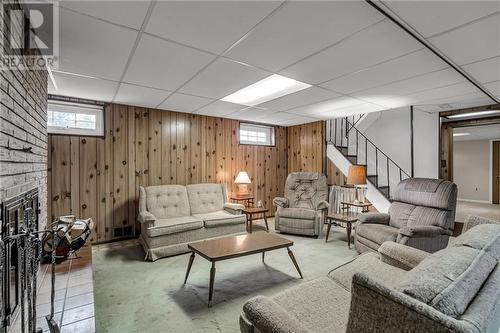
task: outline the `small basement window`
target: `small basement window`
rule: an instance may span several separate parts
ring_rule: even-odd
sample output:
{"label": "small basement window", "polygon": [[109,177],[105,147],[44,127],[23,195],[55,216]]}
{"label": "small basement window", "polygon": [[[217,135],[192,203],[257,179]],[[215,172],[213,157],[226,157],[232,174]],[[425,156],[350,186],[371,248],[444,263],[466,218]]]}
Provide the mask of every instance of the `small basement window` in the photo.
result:
{"label": "small basement window", "polygon": [[104,117],[103,106],[59,101],[53,101],[49,100],[48,104],[47,123],[47,129],[49,134],[79,135],[83,136],[104,136]]}
{"label": "small basement window", "polygon": [[240,123],[239,134],[239,143],[242,144],[250,145],[275,146],[275,127],[271,126],[260,125],[247,123]]}

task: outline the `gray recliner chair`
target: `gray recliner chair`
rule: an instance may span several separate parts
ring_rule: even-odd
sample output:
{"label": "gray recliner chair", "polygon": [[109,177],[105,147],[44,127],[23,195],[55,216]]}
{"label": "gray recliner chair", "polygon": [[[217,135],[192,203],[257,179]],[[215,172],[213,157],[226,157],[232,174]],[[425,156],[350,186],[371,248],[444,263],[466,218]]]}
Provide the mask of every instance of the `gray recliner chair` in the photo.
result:
{"label": "gray recliner chair", "polygon": [[368,213],[360,214],[355,229],[355,249],[360,253],[368,251],[377,251],[380,245],[386,241],[392,241],[429,252],[435,252],[446,247],[450,236],[453,232],[457,197],[457,186],[453,182],[438,179],[410,178],[402,181],[397,185],[388,214],[380,213]]}
{"label": "gray recliner chair", "polygon": [[326,175],[319,173],[295,172],[288,175],[285,186],[284,193],[284,197],[275,197],[272,204],[278,208],[275,214],[275,230],[286,233],[313,236],[320,236],[323,223],[323,216],[329,205],[327,201],[328,189]]}

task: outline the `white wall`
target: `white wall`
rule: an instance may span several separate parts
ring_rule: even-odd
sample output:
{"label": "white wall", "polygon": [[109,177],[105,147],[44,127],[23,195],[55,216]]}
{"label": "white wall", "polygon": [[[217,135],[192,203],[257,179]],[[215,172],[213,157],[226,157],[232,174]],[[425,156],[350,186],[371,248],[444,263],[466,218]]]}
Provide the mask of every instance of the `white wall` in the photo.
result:
{"label": "white wall", "polygon": [[473,141],[455,141],[453,144],[454,155],[453,166],[453,179],[458,187],[458,198],[466,200],[490,202],[490,180],[489,175],[491,162],[490,159],[490,140],[475,140]]}
{"label": "white wall", "polygon": [[[409,107],[375,113],[370,118],[376,117],[369,127],[364,131],[364,135],[368,138],[410,175],[411,169],[410,130],[410,114]],[[439,117],[438,113],[430,113],[414,110],[414,145],[415,177],[421,177],[438,178]]]}

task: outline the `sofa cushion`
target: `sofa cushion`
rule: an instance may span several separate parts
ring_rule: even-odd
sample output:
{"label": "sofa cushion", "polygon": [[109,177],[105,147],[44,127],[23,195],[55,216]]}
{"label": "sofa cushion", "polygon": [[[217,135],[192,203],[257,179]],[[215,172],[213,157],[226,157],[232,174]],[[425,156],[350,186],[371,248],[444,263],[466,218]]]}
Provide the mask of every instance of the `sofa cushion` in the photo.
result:
{"label": "sofa cushion", "polygon": [[207,183],[203,184],[192,184],[186,186],[187,191],[192,214],[200,214],[214,212],[223,210],[223,205],[226,201],[226,196],[224,186],[221,184],[210,184]]}
{"label": "sofa cushion", "polygon": [[464,246],[446,248],[437,252],[426,258],[418,265],[407,273],[402,283],[398,286],[398,290],[427,304],[439,311],[455,318],[462,314],[480,289],[482,285],[497,264],[497,260],[484,251]]}
{"label": "sofa cushion", "polygon": [[150,237],[154,237],[162,235],[172,234],[201,228],[204,226],[202,220],[191,216],[180,217],[167,219],[159,219],[154,222],[154,226],[147,229],[147,235]]}
{"label": "sofa cushion", "polygon": [[396,241],[398,234],[398,229],[390,226],[379,224],[356,224],[356,235],[368,239],[380,245],[386,241]]}
{"label": "sofa cushion", "polygon": [[350,301],[350,293],[337,283],[326,277],[322,277],[307,282],[301,283],[295,287],[290,288],[274,296],[273,300],[286,310],[291,315],[299,320],[303,326],[308,328],[312,332],[318,333],[335,332],[345,332],[349,315]]}
{"label": "sofa cushion", "polygon": [[285,208],[281,209],[279,214],[281,218],[282,217],[300,219],[308,219],[312,220],[315,219],[317,213],[315,210],[304,208]]}
{"label": "sofa cushion", "polygon": [[214,212],[201,214],[194,214],[193,217],[204,221],[204,227],[208,228],[222,226],[226,225],[241,224],[246,222],[246,217],[242,214],[235,215],[225,211],[218,211]]}
{"label": "sofa cushion", "polygon": [[[280,229],[280,231],[282,227],[293,229],[300,229],[311,230],[312,233],[314,229],[314,220],[307,219],[307,220],[298,219],[294,218],[280,217],[279,219],[279,223]],[[284,232],[290,231],[288,230],[284,230]]]}
{"label": "sofa cushion", "polygon": [[190,208],[187,194],[185,186],[179,185],[160,185],[158,186],[151,186],[145,187],[146,199],[146,210],[153,214],[158,219],[166,219],[178,217],[189,216],[190,214]]}
{"label": "sofa cushion", "polygon": [[483,224],[475,226],[468,231],[457,237],[454,243],[455,246],[468,246],[479,250],[483,249],[483,250],[491,255],[498,260],[500,259],[500,224]]}

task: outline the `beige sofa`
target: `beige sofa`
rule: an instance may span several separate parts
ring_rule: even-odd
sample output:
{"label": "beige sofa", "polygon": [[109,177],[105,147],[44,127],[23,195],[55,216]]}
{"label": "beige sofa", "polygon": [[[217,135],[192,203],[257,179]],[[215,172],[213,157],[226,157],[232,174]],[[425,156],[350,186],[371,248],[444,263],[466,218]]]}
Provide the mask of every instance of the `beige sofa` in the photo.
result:
{"label": "beige sofa", "polygon": [[179,185],[164,185],[144,187],[140,187],[139,211],[138,220],[141,225],[141,233],[139,240],[146,254],[145,259],[153,261],[162,257],[188,252],[187,244],[194,241],[241,233],[245,232],[246,217],[242,212],[244,205],[227,202],[227,194],[224,184],[205,184]]}
{"label": "beige sofa", "polygon": [[386,242],[375,252],[370,251],[331,271],[327,276],[303,283],[272,297],[257,296],[245,303],[240,318],[240,328],[242,333],[300,333],[345,332],[353,333],[374,332],[445,332],[496,333],[500,325],[500,252],[500,224],[483,224],[474,227],[456,239],[454,245],[433,254],[394,242]]}

